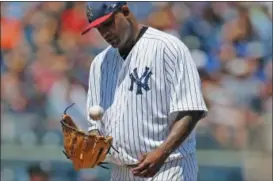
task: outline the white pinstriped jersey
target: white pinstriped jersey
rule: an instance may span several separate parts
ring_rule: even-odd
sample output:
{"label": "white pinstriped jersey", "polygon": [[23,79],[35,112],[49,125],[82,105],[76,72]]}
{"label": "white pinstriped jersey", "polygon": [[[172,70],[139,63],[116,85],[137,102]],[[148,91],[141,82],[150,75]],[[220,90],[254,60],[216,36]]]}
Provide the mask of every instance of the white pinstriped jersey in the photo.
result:
{"label": "white pinstriped jersey", "polygon": [[[104,134],[113,136],[113,146],[117,148],[120,153],[111,152],[111,157],[112,161],[118,164],[131,164],[136,163],[142,154],[150,151],[161,145],[168,135],[174,116],[177,111],[190,110],[201,110],[208,111],[203,99],[201,91],[201,85],[197,69],[188,49],[180,40],[173,36],[150,27],[149,27],[132,49],[124,61],[120,55],[118,49],[109,47],[95,57],[91,65],[90,70],[89,89],[87,103],[87,109],[94,105],[99,105],[104,108],[105,112],[101,122],[97,122],[89,119],[90,125],[90,129],[99,128]],[[172,160],[195,152],[195,132],[193,131],[187,140],[168,158]]]}

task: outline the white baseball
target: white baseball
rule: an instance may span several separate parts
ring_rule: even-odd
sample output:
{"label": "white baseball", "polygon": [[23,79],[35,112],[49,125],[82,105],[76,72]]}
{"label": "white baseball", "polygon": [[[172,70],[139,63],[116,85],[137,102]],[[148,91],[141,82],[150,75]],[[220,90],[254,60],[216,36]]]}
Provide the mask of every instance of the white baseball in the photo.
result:
{"label": "white baseball", "polygon": [[103,116],[104,112],[103,108],[97,105],[95,106],[93,106],[89,108],[89,115],[91,119],[96,120],[101,120]]}

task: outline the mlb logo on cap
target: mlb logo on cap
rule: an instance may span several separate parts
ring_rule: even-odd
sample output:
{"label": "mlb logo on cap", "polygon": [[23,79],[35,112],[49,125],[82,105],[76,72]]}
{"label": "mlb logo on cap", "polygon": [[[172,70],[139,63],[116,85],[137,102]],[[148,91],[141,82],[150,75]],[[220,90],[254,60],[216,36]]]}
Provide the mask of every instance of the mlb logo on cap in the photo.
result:
{"label": "mlb logo on cap", "polygon": [[88,20],[89,24],[84,30],[82,33],[82,35],[86,33],[93,28],[97,26],[105,21],[116,11],[122,6],[127,4],[128,3],[124,1],[118,2],[113,1],[107,2],[108,1],[104,2],[103,1],[99,2],[95,1],[97,2],[87,2],[86,9],[86,13]]}

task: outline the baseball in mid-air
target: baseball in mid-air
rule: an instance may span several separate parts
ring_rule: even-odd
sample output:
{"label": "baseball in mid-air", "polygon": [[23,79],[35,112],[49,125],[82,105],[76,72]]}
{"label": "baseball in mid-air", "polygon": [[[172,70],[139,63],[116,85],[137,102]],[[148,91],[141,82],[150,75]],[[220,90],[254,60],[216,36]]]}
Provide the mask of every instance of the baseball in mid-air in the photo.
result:
{"label": "baseball in mid-air", "polygon": [[104,113],[104,109],[101,107],[97,105],[95,106],[93,106],[89,108],[89,115],[91,119],[96,120],[101,120],[102,118]]}

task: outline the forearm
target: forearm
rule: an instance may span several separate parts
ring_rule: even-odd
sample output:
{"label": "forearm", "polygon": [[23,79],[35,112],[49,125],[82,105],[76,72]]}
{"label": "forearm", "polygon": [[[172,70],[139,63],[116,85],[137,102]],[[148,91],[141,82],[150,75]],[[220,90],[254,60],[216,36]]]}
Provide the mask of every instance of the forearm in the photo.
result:
{"label": "forearm", "polygon": [[170,132],[167,138],[160,147],[168,157],[169,153],[170,154],[180,146],[186,139],[190,134],[195,127],[197,123],[201,117],[202,114],[199,112],[197,113],[184,113],[186,114],[181,113],[176,120],[171,128]]}

